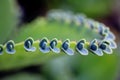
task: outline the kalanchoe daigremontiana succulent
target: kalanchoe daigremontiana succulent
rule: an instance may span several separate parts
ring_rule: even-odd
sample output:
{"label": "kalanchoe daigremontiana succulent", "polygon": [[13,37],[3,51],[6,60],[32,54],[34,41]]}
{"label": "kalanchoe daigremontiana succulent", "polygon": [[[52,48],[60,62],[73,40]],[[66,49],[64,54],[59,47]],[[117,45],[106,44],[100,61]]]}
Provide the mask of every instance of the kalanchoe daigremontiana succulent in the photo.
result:
{"label": "kalanchoe daigremontiana succulent", "polygon": [[[24,50],[28,52],[34,52],[38,49],[41,53],[50,53],[48,52],[58,53],[63,52],[67,54],[68,55],[75,55],[75,52],[80,54],[83,55],[88,55],[89,53],[89,51],[99,56],[103,56],[104,53],[111,54],[113,53],[112,49],[116,49],[117,47],[115,42],[115,38],[114,34],[110,31],[110,29],[103,24],[98,22],[91,19],[87,19],[86,16],[80,14],[76,14],[76,15],[71,12],[65,12],[60,10],[58,11],[53,11],[55,10],[48,12],[47,18],[48,22],[55,21],[59,23],[65,24],[76,25],[79,27],[86,27],[87,29],[91,29],[92,31],[96,31],[97,34],[101,35],[101,38],[99,39],[93,39],[92,41],[88,41],[85,39],[80,39],[80,41],[71,41],[68,39],[66,39],[63,43],[61,40],[57,40],[57,37],[52,40],[51,41],[46,38],[40,39],[40,41],[34,41],[32,37],[30,37],[24,41],[25,42],[20,45],[23,45]],[[3,53],[13,54],[17,54],[17,50],[15,48],[17,45],[11,40],[7,42],[5,46],[0,45],[0,55],[5,54]],[[34,47],[34,43],[38,43],[38,48],[37,47]],[[5,50],[6,52],[3,51]]]}

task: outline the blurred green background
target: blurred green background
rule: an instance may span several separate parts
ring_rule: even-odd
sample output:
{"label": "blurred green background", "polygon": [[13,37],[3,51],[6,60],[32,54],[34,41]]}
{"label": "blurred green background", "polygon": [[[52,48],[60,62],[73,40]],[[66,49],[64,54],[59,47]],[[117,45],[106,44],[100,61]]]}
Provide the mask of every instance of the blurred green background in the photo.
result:
{"label": "blurred green background", "polygon": [[[66,31],[64,31],[66,35],[60,34],[59,39],[65,40],[63,39],[69,38],[75,40],[79,40],[78,36],[79,36],[78,32],[74,29],[70,27],[71,28],[61,28],[61,25],[56,22],[52,23],[47,23],[47,21],[43,19],[42,21],[39,17],[46,17],[47,12],[52,9],[61,9],[68,10],[72,11],[76,13],[82,13],[86,15],[88,16],[86,17],[92,18],[99,21],[104,23],[108,26],[109,26],[111,30],[116,36],[116,40],[118,47],[114,52],[113,55],[104,55],[103,57],[93,56],[95,55],[84,56],[78,55],[71,57],[72,56],[67,56],[57,57],[49,60],[44,63],[39,63],[39,61],[33,64],[30,63],[29,65],[20,67],[12,68],[7,69],[0,67],[0,80],[120,80],[120,68],[119,70],[120,64],[119,58],[120,56],[119,52],[120,48],[120,9],[119,11],[120,1],[118,0],[68,0],[1,0],[0,3],[0,42],[1,44],[5,44],[8,40],[12,39],[16,42],[20,42],[26,39],[26,37],[31,36],[35,39],[35,40],[43,37],[46,36],[50,39],[52,39],[55,34],[59,34],[59,29],[63,29]],[[89,33],[94,36],[91,36],[93,37],[87,36],[87,31],[86,29],[81,33],[84,34],[80,37],[84,37],[90,39],[96,36],[94,33]],[[23,63],[20,61],[16,61],[16,63],[12,63],[10,64]],[[4,65],[8,67],[10,67],[6,65],[10,62],[6,63],[0,65]],[[72,32],[72,36],[68,36],[70,32],[71,31]],[[53,34],[52,31],[54,28],[55,32]],[[8,62],[6,61],[0,61],[0,63],[4,62]],[[34,58],[29,61],[33,62]],[[26,57],[25,61],[29,60]],[[0,59],[1,60],[6,60],[6,56],[5,59]],[[51,26],[46,29],[47,26]],[[63,26],[69,26],[67,25],[62,25]],[[41,26],[44,28],[39,28]],[[52,33],[51,35],[47,33]],[[85,32],[85,34],[82,33]],[[3,56],[5,55],[0,55]]]}

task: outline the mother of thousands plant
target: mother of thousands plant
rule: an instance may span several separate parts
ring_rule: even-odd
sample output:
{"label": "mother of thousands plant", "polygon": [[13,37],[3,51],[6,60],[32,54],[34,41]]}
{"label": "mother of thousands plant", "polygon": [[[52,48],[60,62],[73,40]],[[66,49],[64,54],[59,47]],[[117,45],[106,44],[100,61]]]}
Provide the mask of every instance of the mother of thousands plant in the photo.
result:
{"label": "mother of thousands plant", "polygon": [[[50,11],[46,17],[47,18],[41,18],[36,21],[36,22],[31,24],[30,26],[29,24],[27,25],[32,27],[31,28],[27,27],[24,29],[20,29],[22,30],[16,38],[5,43],[5,45],[1,44],[0,47],[0,70],[5,70],[23,67],[32,64],[36,64],[43,63],[52,59],[62,56],[69,55],[67,56],[81,55],[88,56],[94,54],[98,56],[105,56],[105,54],[111,54],[115,52],[112,50],[117,48],[117,46],[115,42],[115,36],[110,30],[110,29],[103,24],[94,20],[88,18],[82,14],[75,14],[71,12],[67,11],[57,10],[53,10],[51,11]],[[25,39],[24,40],[24,41],[21,40]],[[21,62],[21,63],[18,62],[22,61]],[[35,40],[32,39],[34,38]],[[37,39],[40,38],[39,40]]]}

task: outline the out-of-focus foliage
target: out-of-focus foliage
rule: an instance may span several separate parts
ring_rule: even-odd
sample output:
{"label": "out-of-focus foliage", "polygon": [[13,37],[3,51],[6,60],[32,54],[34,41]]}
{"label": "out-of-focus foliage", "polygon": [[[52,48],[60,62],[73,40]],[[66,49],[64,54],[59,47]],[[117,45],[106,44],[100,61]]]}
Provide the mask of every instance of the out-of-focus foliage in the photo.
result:
{"label": "out-of-focus foliage", "polygon": [[1,0],[0,3],[0,43],[3,43],[9,38],[11,33],[15,27],[18,21],[17,16],[17,12],[18,14],[17,9],[15,5],[15,1],[13,0]]}
{"label": "out-of-focus foliage", "polygon": [[50,6],[47,6],[51,9],[52,8],[57,8],[55,7],[59,8],[71,10],[75,12],[80,12],[84,13],[89,16],[92,17],[96,18],[97,17],[104,16],[108,14],[109,14],[110,10],[111,10],[112,0],[73,0],[75,1],[71,0],[50,0],[49,2],[48,0],[48,5]]}
{"label": "out-of-focus foliage", "polygon": [[7,77],[1,80],[45,80],[41,75],[37,74],[32,74],[23,72],[21,73],[20,73],[13,75]]}

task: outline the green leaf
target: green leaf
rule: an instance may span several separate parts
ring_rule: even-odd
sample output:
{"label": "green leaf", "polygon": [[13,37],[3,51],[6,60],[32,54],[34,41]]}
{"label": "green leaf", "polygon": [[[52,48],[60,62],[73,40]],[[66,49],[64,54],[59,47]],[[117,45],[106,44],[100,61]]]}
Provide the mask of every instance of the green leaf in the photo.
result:
{"label": "green leaf", "polygon": [[[88,43],[95,38],[100,38],[100,35],[96,34],[96,32],[91,29],[86,28],[88,27],[83,26],[79,26],[72,24],[67,23],[65,22],[61,23],[57,21],[51,22],[47,21],[47,19],[45,18],[40,18],[22,28],[18,35],[17,35],[15,39],[13,39],[16,43],[15,47],[16,53],[12,55],[6,53],[4,49],[4,51],[3,55],[0,56],[0,65],[1,63],[0,70],[2,70],[19,69],[27,66],[34,65],[43,64],[46,66],[43,70],[46,77],[49,79],[49,75],[51,76],[52,80],[65,80],[74,79],[78,80],[80,79],[82,80],[87,79],[91,80],[95,79],[100,80],[104,79],[109,80],[114,80],[116,75],[117,65],[118,61],[115,54],[117,53],[115,52],[111,55],[107,55],[105,54],[101,57],[99,57],[90,52],[88,56],[83,56],[76,52],[75,55],[76,56],[69,56],[63,52],[62,52],[58,54],[51,52],[45,54],[40,52],[39,49],[39,44],[40,40],[44,37],[46,37],[50,40],[54,39],[52,38],[56,38],[59,40],[63,41],[67,39],[69,39],[72,41],[78,41],[85,38]],[[23,43],[28,37],[33,37],[33,38],[35,41],[33,45],[34,46],[38,49],[34,52],[29,52],[25,51]],[[76,42],[71,42],[71,46],[70,46],[75,52],[75,48]],[[62,43],[60,41],[58,44],[58,48],[60,48]],[[59,61],[61,61],[65,64],[60,64]],[[59,65],[60,65],[63,67],[60,69]],[[58,62],[56,61],[57,59],[58,61]],[[61,70],[57,70],[57,69],[59,69]],[[86,46],[87,48],[87,43]],[[89,36],[88,34],[89,32]]]}
{"label": "green leaf", "polygon": [[1,0],[0,3],[0,43],[4,43],[9,37],[10,36],[12,31],[15,29],[17,22],[18,24],[17,16],[17,12],[16,14],[17,10],[15,5],[15,1],[13,0]]}

